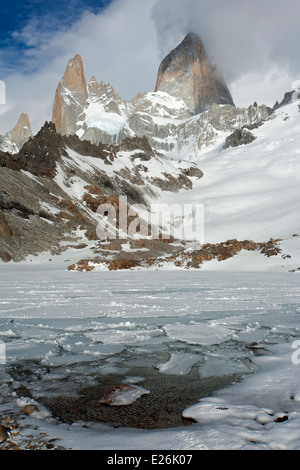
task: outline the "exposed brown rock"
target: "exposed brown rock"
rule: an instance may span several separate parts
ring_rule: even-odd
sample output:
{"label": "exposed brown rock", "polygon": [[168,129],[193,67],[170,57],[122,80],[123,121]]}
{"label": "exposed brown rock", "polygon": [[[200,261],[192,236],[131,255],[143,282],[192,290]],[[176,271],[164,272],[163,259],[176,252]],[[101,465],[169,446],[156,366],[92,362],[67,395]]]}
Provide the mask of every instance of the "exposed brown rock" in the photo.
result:
{"label": "exposed brown rock", "polygon": [[16,227],[15,227],[10,223],[6,220],[4,213],[1,210],[0,213],[0,238],[5,239],[18,235],[18,231]]}
{"label": "exposed brown rock", "polygon": [[115,260],[110,262],[108,267],[110,271],[119,270],[124,270],[139,266],[140,264],[138,261],[130,259],[121,259],[119,260]]}
{"label": "exposed brown rock", "polygon": [[16,144],[17,148],[21,149],[24,144],[28,141],[31,136],[32,138],[32,132],[30,122],[27,114],[26,113],[22,113],[19,118],[17,123],[15,127],[4,136],[9,139],[12,143]]}
{"label": "exposed brown rock", "polygon": [[[169,240],[143,239],[130,241],[130,247],[137,250],[131,253],[122,252],[122,244],[120,240],[115,240],[109,244],[99,244],[94,254],[102,254],[101,258],[81,260],[77,263],[68,267],[69,271],[92,271],[97,264],[104,263],[108,269],[113,271],[129,269],[137,267],[150,267],[152,266],[161,267],[163,263],[172,263],[178,267],[199,269],[203,263],[213,260],[224,261],[240,253],[242,250],[259,252],[267,257],[276,256],[282,251],[278,245],[278,240],[271,239],[267,242],[259,243],[249,240],[239,241],[235,239],[213,244],[208,243],[204,244],[201,248],[193,251],[185,251],[184,246],[181,248],[175,248],[168,244]],[[115,259],[106,260],[103,255],[103,251],[118,251],[115,255]],[[138,251],[138,248],[149,248],[148,252]],[[165,240],[167,244],[163,245]],[[174,242],[173,238],[170,242]]]}
{"label": "exposed brown rock", "polygon": [[12,155],[8,153],[0,151],[0,167],[5,167],[14,170],[19,170],[20,168],[19,164],[17,163],[15,159],[15,155]]}
{"label": "exposed brown rock", "polygon": [[[118,215],[120,206],[120,202],[118,198],[114,196],[105,196],[95,193],[91,193],[89,188],[89,192],[85,193],[85,194],[82,199],[90,209],[94,212],[96,212],[99,206],[102,205],[112,205],[116,211],[116,215]],[[127,206],[126,209],[127,211]]]}
{"label": "exposed brown rock", "polygon": [[197,35],[189,33],[184,39],[162,62],[159,68],[155,90],[165,92],[177,98],[182,99],[195,115],[208,109],[212,103],[234,105],[231,95],[223,79],[218,76],[216,71],[209,62],[203,43]]}
{"label": "exposed brown rock", "polygon": [[[118,146],[119,150],[122,151],[130,151],[134,150],[139,149],[149,154],[149,160],[154,154],[153,150],[151,147],[148,140],[145,136],[141,137],[127,137],[122,140]],[[139,156],[138,158],[140,158],[140,153]]]}
{"label": "exposed brown rock", "polygon": [[0,259],[5,263],[10,262],[12,259],[11,255],[6,251],[0,251]]}
{"label": "exposed brown rock", "polygon": [[89,193],[90,194],[98,195],[102,195],[102,193],[99,187],[100,186],[94,185],[87,185],[89,186],[85,186],[84,189],[86,189]]}
{"label": "exposed brown rock", "polygon": [[39,408],[34,404],[26,404],[28,405],[24,405],[21,409],[22,413],[28,416],[32,415],[34,413],[39,411]]}
{"label": "exposed brown rock", "polygon": [[0,443],[2,443],[7,440],[10,436],[10,432],[11,430],[5,426],[1,424],[0,425]]}
{"label": "exposed brown rock", "polygon": [[37,135],[30,139],[24,145],[20,151],[15,157],[16,161],[21,169],[28,171],[37,176],[43,176],[53,178],[56,173],[56,164],[62,155],[66,155],[65,144],[61,136],[56,133],[54,125],[51,123],[46,122]]}
{"label": "exposed brown rock", "polygon": [[[57,87],[53,106],[52,121],[54,124],[57,132],[63,134],[75,133],[76,122],[78,115],[82,111],[82,107],[87,98],[87,85],[83,67],[83,63],[81,57],[77,54],[74,58],[69,61],[63,77]],[[74,96],[69,96],[70,91]],[[67,96],[65,95],[67,91]]]}
{"label": "exposed brown rock", "polygon": [[224,149],[226,149],[232,147],[237,147],[241,145],[246,145],[252,143],[256,138],[253,134],[245,129],[236,129],[232,134],[227,137],[224,145]]}
{"label": "exposed brown rock", "polygon": [[74,264],[68,267],[68,271],[84,271],[89,272],[94,270],[94,266],[90,265],[90,260],[81,260]]}
{"label": "exposed brown rock", "polygon": [[257,243],[251,240],[237,241],[239,240],[234,239],[223,242],[214,244],[207,243],[202,246],[201,249],[190,252],[185,252],[182,248],[180,251],[176,252],[170,256],[166,256],[160,259],[150,258],[145,260],[145,264],[149,266],[155,265],[160,266],[161,262],[172,263],[179,267],[196,268],[200,268],[203,263],[209,261],[216,259],[221,262],[235,256],[243,250],[250,251],[256,251],[268,257],[272,256],[276,256],[282,251],[278,245],[278,240],[271,239],[265,243]]}
{"label": "exposed brown rock", "polygon": [[84,89],[87,85],[83,67],[83,62],[81,57],[78,53],[73,59],[69,60],[66,70],[62,79],[63,84],[71,91],[80,91]]}

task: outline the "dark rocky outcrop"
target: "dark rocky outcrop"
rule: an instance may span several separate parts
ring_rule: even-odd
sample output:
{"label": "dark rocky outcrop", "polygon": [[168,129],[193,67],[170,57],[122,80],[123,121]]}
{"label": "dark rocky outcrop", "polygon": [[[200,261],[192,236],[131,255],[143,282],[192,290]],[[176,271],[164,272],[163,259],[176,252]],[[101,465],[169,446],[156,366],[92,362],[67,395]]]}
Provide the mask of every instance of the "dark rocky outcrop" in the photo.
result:
{"label": "dark rocky outcrop", "polygon": [[[168,173],[162,174],[162,179],[156,178],[151,173],[151,165],[163,168],[164,159],[156,154],[145,137],[128,137],[119,145],[109,145],[105,144],[95,145],[88,141],[81,141],[77,135],[63,136],[57,133],[53,123],[46,122],[39,132],[27,142],[17,154],[11,155],[0,150],[0,258],[5,262],[22,260],[29,255],[34,256],[48,250],[50,255],[60,254],[69,247],[82,246],[82,235],[75,235],[78,231],[83,232],[84,240],[97,241],[98,237],[96,229],[99,217],[95,214],[99,206],[105,204],[113,204],[118,218],[120,196],[126,196],[129,204],[141,204],[145,207],[148,203],[147,196],[155,197],[155,190],[163,186],[166,191],[172,191],[193,186],[189,174],[198,178],[202,176],[194,165],[187,162],[181,162],[182,170],[168,160]],[[128,224],[137,216],[128,215]]]}
{"label": "dark rocky outcrop", "polygon": [[[93,271],[99,262],[105,264],[109,270],[119,270],[135,268],[139,266],[144,267],[161,267],[164,263],[188,269],[200,269],[204,262],[208,262],[213,260],[224,261],[237,255],[243,250],[247,251],[258,252],[267,257],[276,256],[282,253],[278,241],[271,238],[268,242],[257,243],[251,240],[246,240],[240,241],[236,239],[228,240],[224,242],[212,244],[208,243],[204,244],[200,249],[191,250],[191,249],[186,250],[185,242],[181,242],[181,248],[173,244],[174,240],[158,240],[150,239],[135,241],[129,241],[132,248],[145,247],[149,250],[147,254],[141,251],[126,253],[117,253],[114,260],[106,260],[107,245],[105,245],[105,251],[101,251],[101,245],[95,252],[95,258],[83,259],[67,268],[71,271]],[[120,250],[120,246],[116,246],[116,241],[111,242],[112,250]]]}
{"label": "dark rocky outcrop", "polygon": [[[290,91],[285,93],[283,98],[280,104],[277,100],[272,109],[273,112],[285,105],[289,104],[292,102],[293,96],[295,93],[295,91]],[[300,99],[300,92],[298,96],[297,94],[297,99]]]}
{"label": "dark rocky outcrop", "polygon": [[5,136],[0,136],[0,150],[13,154],[17,153],[33,134],[32,133],[31,127],[28,115],[26,113],[22,113],[19,118],[14,128],[5,134]]}
{"label": "dark rocky outcrop", "polygon": [[46,122],[37,135],[29,140],[15,157],[15,159],[20,168],[37,176],[46,176],[51,178],[55,176],[55,171],[56,163],[62,155],[66,155],[65,149],[65,144],[63,138],[58,134],[56,132],[54,124]]}
{"label": "dark rocky outcrop", "polygon": [[246,145],[251,143],[256,139],[254,135],[250,132],[245,129],[236,129],[231,135],[227,137],[223,149],[227,149],[231,147],[237,147],[241,145]]}
{"label": "dark rocky outcrop", "polygon": [[146,153],[150,154],[152,157],[154,154],[153,149],[152,149],[146,136],[142,136],[144,137],[132,137],[134,138],[127,137],[122,140],[118,146],[119,151],[131,151],[139,149]]}
{"label": "dark rocky outcrop", "polygon": [[77,119],[81,112],[88,95],[87,88],[87,84],[84,72],[82,59],[78,53],[74,58],[69,61],[64,74],[56,89],[52,115],[52,122],[54,123],[56,131],[64,135],[75,132]]}
{"label": "dark rocky outcrop", "polygon": [[19,164],[17,163],[14,155],[8,154],[10,153],[0,151],[0,167],[4,167],[9,168],[15,170],[19,170],[20,168]]}

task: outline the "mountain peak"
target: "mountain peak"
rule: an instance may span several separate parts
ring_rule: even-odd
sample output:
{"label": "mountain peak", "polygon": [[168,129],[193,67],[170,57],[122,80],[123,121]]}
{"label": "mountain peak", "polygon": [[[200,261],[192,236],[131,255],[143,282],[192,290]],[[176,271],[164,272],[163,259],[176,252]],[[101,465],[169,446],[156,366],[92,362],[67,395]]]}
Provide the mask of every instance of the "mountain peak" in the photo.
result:
{"label": "mountain peak", "polygon": [[18,121],[17,126],[19,125],[26,126],[29,128],[31,127],[30,124],[29,118],[27,114],[28,113],[21,113],[21,114]]}
{"label": "mountain peak", "polygon": [[67,88],[72,91],[79,91],[87,85],[85,75],[84,73],[83,62],[81,57],[78,53],[73,59],[69,60],[68,64],[65,71],[62,81]]}
{"label": "mountain peak", "polygon": [[213,103],[220,104],[229,104],[234,105],[231,95],[223,79],[219,78],[209,61],[203,44],[200,38],[197,34],[190,32],[185,37],[181,43],[165,57],[160,66],[158,72],[155,91],[163,91],[177,98],[182,99],[195,115],[208,109]]}
{"label": "mountain peak", "polygon": [[96,76],[92,76],[90,80],[89,84],[98,83],[95,77]]}
{"label": "mountain peak", "polygon": [[32,138],[32,132],[30,123],[28,115],[25,113],[21,113],[17,123],[14,128],[5,135],[6,138],[11,142],[16,145],[18,149],[21,149],[24,144],[28,141],[31,136]]}
{"label": "mountain peak", "polygon": [[69,60],[64,74],[57,87],[53,106],[52,121],[55,125],[56,131],[64,135],[69,133],[70,129],[76,129],[76,123],[78,115],[82,112],[82,108],[87,98],[87,85],[82,58],[78,53],[73,59]]}
{"label": "mountain peak", "polygon": [[182,43],[193,42],[197,42],[202,44],[202,42],[198,34],[197,34],[193,32],[189,32],[185,37],[182,42]]}

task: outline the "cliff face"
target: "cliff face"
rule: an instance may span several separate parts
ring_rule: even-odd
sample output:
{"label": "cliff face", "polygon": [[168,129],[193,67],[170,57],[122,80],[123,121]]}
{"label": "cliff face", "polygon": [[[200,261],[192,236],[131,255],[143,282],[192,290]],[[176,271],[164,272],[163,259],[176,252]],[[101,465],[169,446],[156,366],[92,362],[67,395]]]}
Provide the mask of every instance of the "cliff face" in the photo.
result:
{"label": "cliff face", "polygon": [[123,100],[109,83],[98,82],[94,76],[87,83],[81,58],[78,54],[69,62],[63,76],[58,85],[55,96],[52,119],[56,132],[62,135],[77,135],[79,139],[97,145],[101,143],[110,145],[118,143],[128,137],[147,137],[153,149],[171,158],[190,159],[203,149],[215,144],[224,132],[232,133],[236,128],[262,121],[268,118],[268,112],[265,106],[251,106],[247,109],[235,107],[229,91],[224,81],[209,62],[203,45],[198,35],[190,34],[164,60],[160,66],[157,78],[156,92],[139,94],[129,102]]}
{"label": "cliff face", "polygon": [[69,61],[63,77],[59,83],[56,92],[53,106],[52,121],[55,125],[56,131],[64,135],[69,133],[73,133],[76,131],[78,118],[88,97],[86,80],[83,67],[83,63],[81,57],[77,54],[74,58]]}
{"label": "cliff face", "polygon": [[18,153],[23,146],[32,136],[32,132],[30,122],[27,113],[22,113],[19,118],[17,123],[14,128],[5,134],[5,136],[0,136],[0,150],[6,152],[10,152],[8,153],[14,154]]}
{"label": "cliff face", "polygon": [[191,110],[193,114],[198,114],[208,109],[213,103],[220,104],[229,104],[234,105],[231,95],[224,80],[219,76],[214,68],[209,61],[203,44],[199,37],[193,33],[189,33],[179,45],[172,51],[168,54],[159,67],[155,91],[160,91],[168,93],[178,99],[182,99]]}
{"label": "cliff face", "polygon": [[[126,122],[130,118],[144,106],[144,96],[138,97],[130,103],[123,101],[110,84],[98,83],[93,76],[87,85],[81,56],[77,54],[68,64],[64,74],[57,87],[54,101],[52,118],[56,131],[63,135],[75,134],[94,143],[101,141],[108,143],[118,141],[117,135],[121,132]],[[231,95],[224,81],[209,62],[205,49],[200,39],[196,34],[190,33],[184,39],[163,61],[159,67],[155,92],[152,96],[151,108],[160,108],[159,115],[165,115],[165,98],[158,93],[166,94],[174,99],[172,106],[186,118],[192,115],[201,113],[209,109],[213,103],[234,105]],[[174,118],[181,118],[175,114]]]}
{"label": "cliff face", "polygon": [[28,141],[31,136],[32,138],[32,133],[29,119],[27,114],[23,112],[20,116],[18,121],[15,127],[10,131],[6,134],[6,137],[14,143],[16,144],[16,145],[19,149]]}
{"label": "cliff face", "polygon": [[53,107],[52,118],[57,133],[64,135],[76,134],[93,143],[106,142],[111,143],[110,134],[117,132],[120,127],[127,118],[123,110],[127,105],[114,90],[110,84],[98,83],[93,76],[88,84],[85,77],[83,62],[79,54],[69,61],[63,77],[60,81],[56,90]]}

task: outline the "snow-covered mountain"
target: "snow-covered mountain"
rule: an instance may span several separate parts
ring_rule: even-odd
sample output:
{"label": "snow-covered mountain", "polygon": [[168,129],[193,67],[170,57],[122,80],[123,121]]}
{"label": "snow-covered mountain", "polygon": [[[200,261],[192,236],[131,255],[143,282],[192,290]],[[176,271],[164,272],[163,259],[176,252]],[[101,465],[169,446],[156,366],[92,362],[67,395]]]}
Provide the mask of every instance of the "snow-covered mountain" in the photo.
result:
{"label": "snow-covered mountain", "polygon": [[98,83],[93,76],[88,84],[85,77],[82,58],[78,55],[69,61],[65,72],[57,88],[54,101],[52,120],[58,132],[64,135],[76,134],[81,139],[97,144],[101,142],[109,144],[118,143],[126,137],[147,137],[153,149],[173,158],[192,159],[202,150],[215,143],[220,132],[227,131],[229,134],[238,128],[267,120],[271,111],[265,106],[251,106],[247,109],[236,108],[226,84],[224,80],[214,66],[209,63],[204,47],[199,37],[194,34],[188,34],[179,46],[172,51],[162,62],[158,70],[156,87],[154,92],[139,94],[129,102],[123,101],[110,84]]}
{"label": "snow-covered mountain", "polygon": [[[299,151],[300,117],[297,97],[290,91],[273,109],[255,103],[247,108],[236,107],[224,80],[207,58],[202,42],[198,36],[190,34],[164,60],[159,68],[155,91],[139,94],[130,103],[122,99],[110,84],[98,83],[94,76],[87,82],[81,57],[77,55],[70,60],[55,93],[52,123],[46,123],[37,135],[31,138],[29,119],[24,114],[16,128],[3,139],[11,144],[0,148],[0,175],[2,188],[0,214],[1,245],[0,254],[3,261],[18,261],[45,252],[46,259],[69,249],[82,250],[83,266],[87,267],[92,259],[93,267],[121,261],[126,268],[135,265],[156,266],[161,263],[167,266],[199,267],[208,264],[213,267],[215,258],[228,266],[227,260],[238,253],[252,252],[251,259],[258,255],[260,260],[268,258],[269,269],[298,270],[300,263],[299,248]],[[107,218],[98,219],[97,208],[101,203],[109,203],[120,209],[119,196],[127,197],[128,205],[143,205],[145,221],[153,204],[184,205],[203,205],[205,213],[204,242],[206,252],[186,246],[186,240],[171,240],[122,239],[103,245],[96,232],[97,224],[107,225]],[[158,223],[158,230],[163,232],[163,224]]]}
{"label": "snow-covered mountain", "polygon": [[22,113],[20,116],[16,125],[11,131],[7,132],[4,136],[0,136],[0,151],[7,152],[11,154],[17,154],[22,147],[32,136],[32,132],[30,123],[28,115],[26,113]]}
{"label": "snow-covered mountain", "polygon": [[213,103],[220,104],[230,104],[234,106],[233,100],[224,79],[221,75],[219,70],[209,61],[203,44],[199,36],[193,33],[189,33],[177,47],[166,56],[159,67],[155,91],[162,91],[166,92],[172,96],[180,97],[191,110],[193,114],[198,114],[208,109]]}
{"label": "snow-covered mountain", "polygon": [[189,162],[168,159],[155,153],[146,139],[127,138],[114,147],[103,144],[96,146],[87,141],[81,141],[76,135],[67,137],[57,134],[53,124],[47,122],[36,136],[29,140],[15,156],[0,152],[0,178],[2,190],[0,200],[0,224],[1,242],[0,255],[3,261],[19,261],[30,255],[36,255],[47,250],[49,257],[55,254],[64,252],[68,247],[87,246],[91,241],[94,249],[98,239],[96,230],[100,223],[106,226],[106,218],[97,215],[97,207],[102,204],[112,204],[118,209],[120,196],[127,197],[128,205],[139,204],[146,208],[153,202],[169,191],[190,190],[195,182],[203,176],[197,166]]}
{"label": "snow-covered mountain", "polygon": [[[236,107],[224,81],[209,62],[199,37],[191,34],[161,62],[155,91],[139,94],[128,104],[108,85],[93,78],[87,83],[80,55],[71,59],[55,93],[52,122],[46,122],[33,137],[28,117],[22,114],[16,127],[0,140],[0,262],[2,268],[0,346],[0,414],[4,424],[14,429],[11,438],[1,444],[2,449],[134,449],[181,449],[185,452],[194,449],[300,449],[300,375],[295,373],[299,364],[300,184],[300,95],[291,90],[271,109],[255,103],[244,109]],[[200,222],[200,234],[194,231],[195,222]],[[131,269],[132,273],[106,272]],[[175,217],[169,221],[170,210],[174,210]]]}

